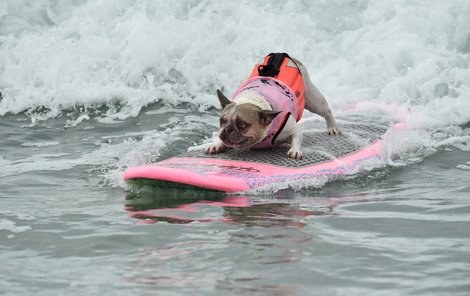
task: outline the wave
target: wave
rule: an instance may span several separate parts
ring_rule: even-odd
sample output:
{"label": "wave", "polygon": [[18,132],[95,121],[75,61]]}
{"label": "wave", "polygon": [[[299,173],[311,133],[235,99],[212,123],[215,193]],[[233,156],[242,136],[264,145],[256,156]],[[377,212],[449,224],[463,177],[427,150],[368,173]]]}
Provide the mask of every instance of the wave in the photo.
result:
{"label": "wave", "polygon": [[[425,1],[401,1],[390,3],[379,1],[335,1],[321,2],[297,1],[222,3],[215,1],[191,0],[174,2],[162,1],[70,1],[57,2],[41,1],[30,2],[5,1],[0,9],[0,52],[4,59],[0,63],[0,90],[2,94],[0,105],[0,115],[46,108],[52,118],[66,109],[97,104],[112,104],[117,101],[127,108],[127,116],[136,116],[142,107],[161,99],[174,103],[187,102],[198,104],[216,105],[213,95],[215,88],[222,87],[232,90],[247,76],[253,64],[270,51],[286,51],[302,60],[308,67],[315,81],[336,109],[363,102],[378,101],[384,103],[405,104],[425,108],[429,118],[444,117],[453,118],[447,121],[457,124],[468,122],[470,118],[468,100],[470,85],[469,69],[470,37],[470,4],[466,1],[438,1],[430,5]],[[436,108],[445,115],[436,117]]]}

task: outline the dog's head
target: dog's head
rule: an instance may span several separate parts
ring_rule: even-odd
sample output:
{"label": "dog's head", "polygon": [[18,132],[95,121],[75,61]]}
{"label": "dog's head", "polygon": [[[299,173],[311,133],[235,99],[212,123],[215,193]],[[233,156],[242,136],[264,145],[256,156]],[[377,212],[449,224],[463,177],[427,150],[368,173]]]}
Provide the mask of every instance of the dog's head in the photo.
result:
{"label": "dog's head", "polygon": [[218,97],[223,110],[220,120],[220,124],[219,137],[225,146],[237,149],[248,149],[262,140],[266,136],[266,132],[273,119],[280,113],[268,110],[263,110],[259,107],[253,104],[248,103],[238,104],[232,102],[224,96],[220,90],[217,90]]}

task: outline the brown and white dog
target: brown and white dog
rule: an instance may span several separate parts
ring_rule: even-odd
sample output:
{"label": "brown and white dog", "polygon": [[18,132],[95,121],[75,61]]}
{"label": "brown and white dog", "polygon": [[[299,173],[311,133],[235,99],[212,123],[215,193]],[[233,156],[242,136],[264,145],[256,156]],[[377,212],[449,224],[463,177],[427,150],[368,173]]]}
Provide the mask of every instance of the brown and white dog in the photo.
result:
{"label": "brown and white dog", "polygon": [[[296,59],[291,58],[286,54],[272,54],[265,58],[265,63],[257,66],[248,80],[238,88],[231,101],[217,89],[217,94],[223,110],[220,120],[220,128],[216,142],[211,146],[205,149],[205,154],[213,154],[222,152],[228,147],[236,149],[261,149],[286,143],[290,143],[290,148],[287,153],[288,158],[301,159],[303,155],[301,150],[302,136],[301,128],[297,122],[301,118],[304,108],[325,118],[328,134],[333,135],[340,135],[340,130],[324,97],[312,82],[304,65]],[[277,78],[290,71],[290,76],[299,74],[301,85],[296,87],[302,91],[295,90],[295,83],[290,84]],[[262,70],[273,70],[273,58],[277,58],[277,65],[274,65],[274,73],[262,73]]]}

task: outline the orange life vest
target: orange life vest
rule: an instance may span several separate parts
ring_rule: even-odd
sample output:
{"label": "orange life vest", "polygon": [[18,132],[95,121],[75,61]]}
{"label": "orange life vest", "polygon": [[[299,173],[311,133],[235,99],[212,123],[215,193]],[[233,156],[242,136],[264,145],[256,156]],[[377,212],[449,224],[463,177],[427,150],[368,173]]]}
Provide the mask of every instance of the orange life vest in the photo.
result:
{"label": "orange life vest", "polygon": [[289,87],[296,96],[299,109],[299,113],[296,119],[298,121],[301,119],[305,104],[305,89],[304,82],[299,69],[295,61],[290,58],[286,53],[272,53],[264,58],[263,64],[257,64],[248,79],[258,76],[269,76],[279,80]]}

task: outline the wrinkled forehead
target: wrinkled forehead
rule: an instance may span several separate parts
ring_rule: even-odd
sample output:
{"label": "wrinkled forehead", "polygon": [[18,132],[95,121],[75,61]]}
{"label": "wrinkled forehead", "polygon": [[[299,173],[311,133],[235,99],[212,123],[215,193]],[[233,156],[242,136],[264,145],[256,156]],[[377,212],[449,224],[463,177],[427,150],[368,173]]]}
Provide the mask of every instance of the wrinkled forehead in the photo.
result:
{"label": "wrinkled forehead", "polygon": [[239,105],[237,106],[231,106],[230,108],[226,108],[223,113],[222,116],[223,117],[230,120],[241,120],[245,122],[254,123],[258,121],[259,121],[259,112],[250,106]]}

